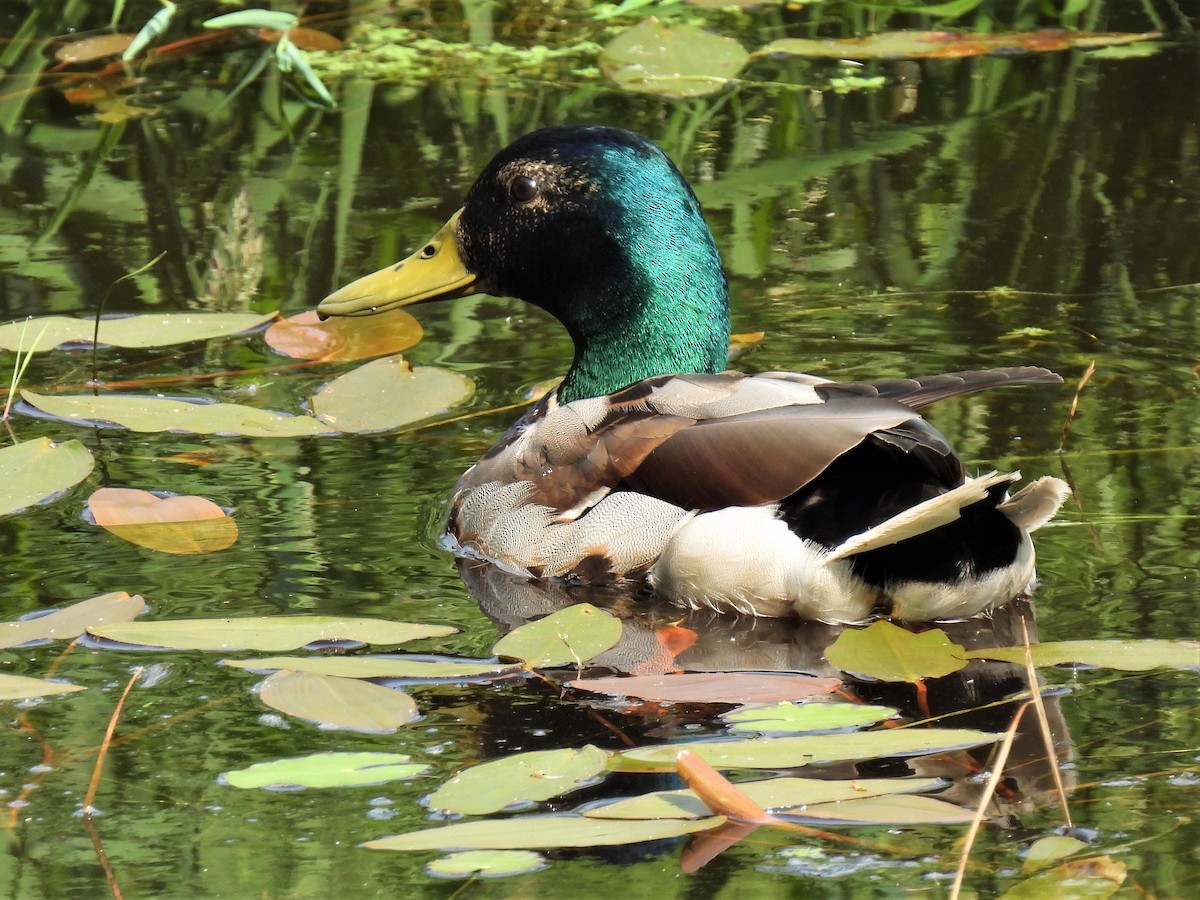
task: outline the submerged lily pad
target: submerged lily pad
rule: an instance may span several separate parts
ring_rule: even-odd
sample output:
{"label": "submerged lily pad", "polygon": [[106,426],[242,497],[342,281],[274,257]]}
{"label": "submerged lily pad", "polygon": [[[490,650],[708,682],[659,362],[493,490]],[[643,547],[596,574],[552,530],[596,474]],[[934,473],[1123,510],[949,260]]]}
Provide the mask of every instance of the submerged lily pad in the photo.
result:
{"label": "submerged lily pad", "polygon": [[370,317],[335,317],[322,321],[314,309],[274,322],[263,335],[266,343],[277,352],[292,358],[328,361],[353,361],[396,353],[419,343],[423,333],[420,323],[404,309],[395,309]]}
{"label": "submerged lily pad", "polygon": [[917,795],[889,795],[871,798],[855,799],[810,805],[792,812],[789,816],[796,818],[863,824],[886,824],[905,825],[928,824],[966,824],[974,818],[974,812],[937,798]]}
{"label": "submerged lily pad", "polygon": [[[101,319],[99,326],[99,343],[126,348],[143,348],[160,347],[245,333],[275,318],[276,314],[187,312],[144,314]],[[66,344],[91,346],[95,327],[95,318],[79,319],[61,316],[48,316],[13,322],[0,327],[0,347],[10,350],[45,351]]]}
{"label": "submerged lily pad", "polygon": [[15,675],[0,673],[0,701],[21,700],[76,692],[86,690],[83,686]]}
{"label": "submerged lily pad", "polygon": [[399,656],[316,656],[312,657],[272,657],[242,660],[222,660],[224,664],[239,668],[255,670],[287,669],[334,676],[365,679],[380,678],[413,679],[469,679],[485,677],[497,677],[524,671],[520,665],[485,661],[435,661]]}
{"label": "submerged lily pad", "polygon": [[291,616],[148,621],[89,628],[89,634],[126,644],[181,650],[211,650],[227,652],[244,649],[275,652],[296,649],[318,641],[342,640],[380,645],[400,644],[416,639],[445,636],[457,632],[451,627],[387,621],[379,619],[310,615]]}
{"label": "submerged lily pad", "polygon": [[72,640],[91,628],[97,628],[103,625],[130,621],[146,609],[146,603],[140,595],[131,596],[124,591],[101,595],[46,614],[9,622],[0,623],[0,648],[15,647],[32,641],[51,640]]}
{"label": "submerged lily pad", "polygon": [[547,863],[544,857],[536,852],[524,850],[477,850],[454,853],[429,863],[426,869],[431,875],[448,878],[465,878],[475,876],[489,878],[532,873],[546,867]]}
{"label": "submerged lily pad", "polygon": [[412,763],[410,755],[384,752],[324,752],[254,764],[246,768],[222,773],[223,782],[238,788],[266,788],[278,790],[305,788],[322,788],[373,785],[414,776],[428,769],[427,765]]}
{"label": "submerged lily pad", "polygon": [[626,90],[677,98],[704,96],[720,90],[734,78],[750,58],[748,52],[733,38],[717,35],[691,24],[667,24],[650,18],[623,31],[603,49],[598,60],[605,75]]}
{"label": "submerged lily pad", "polygon": [[[1054,666],[1071,663],[1129,671],[1144,671],[1156,668],[1200,668],[1200,641],[1147,639],[1143,640],[1090,640],[1051,642],[1032,644],[1030,650],[1034,665],[1039,667]],[[997,660],[1023,665],[1025,661],[1025,647],[1007,647],[1003,648],[987,648],[960,652],[964,658]]]}
{"label": "submerged lily pad", "polygon": [[202,400],[131,395],[73,395],[53,396],[22,390],[20,395],[30,405],[53,418],[75,424],[92,425],[113,425],[147,433],[173,431],[203,434],[223,434],[256,437],[292,437],[334,434],[335,429],[309,416],[294,416],[237,404],[213,403]]}
{"label": "submerged lily pad", "polygon": [[88,501],[88,507],[97,524],[123,540],[156,551],[177,554],[199,554],[219,551],[232,546],[238,539],[238,526],[221,507],[204,497],[181,495],[161,496],[148,491],[124,488],[101,488],[92,494]]}
{"label": "submerged lily pad", "polygon": [[800,674],[740,673],[690,673],[584,679],[568,682],[570,688],[615,696],[632,697],[663,703],[746,703],[805,698],[830,693],[841,685],[840,679],[812,677]]}
{"label": "submerged lily pad", "polygon": [[543,618],[521,626],[506,635],[492,649],[497,656],[518,659],[533,667],[542,667],[572,664],[579,666],[616,645],[620,639],[622,628],[620,620],[590,604],[582,603],[563,609]]}
{"label": "submerged lily pad", "polygon": [[94,460],[91,453],[83,444],[74,440],[56,443],[45,437],[26,441],[0,449],[0,515],[6,515],[53,498],[86,478],[94,469]]}
{"label": "submerged lily pad", "polygon": [[916,634],[885,620],[879,620],[864,629],[846,629],[825,651],[826,660],[835,667],[862,677],[894,682],[916,682],[927,677],[940,677],[961,670],[965,665],[963,646],[951,642],[943,630],[935,628]]}
{"label": "submerged lily pad", "polygon": [[772,706],[747,708],[730,711],[721,717],[735,731],[778,732],[808,732],[865,726],[873,724],[896,715],[898,711],[889,707],[830,702],[794,703],[783,702]]}
{"label": "submerged lily pad", "polygon": [[645,821],[589,819],[575,816],[547,815],[465,822],[367,841],[363,846],[370,849],[391,850],[545,849],[556,848],[610,846],[668,839],[717,827],[727,821],[723,815],[696,820]]}
{"label": "submerged lily pad", "polygon": [[429,809],[437,812],[481,815],[500,811],[518,803],[545,800],[565,794],[585,786],[605,771],[610,753],[588,744],[584,748],[526,752],[490,761],[467,769],[450,779],[428,798]]}
{"label": "submerged lily pad", "polygon": [[317,419],[342,432],[361,433],[389,430],[439,414],[469,399],[474,391],[474,383],[468,378],[451,370],[434,367],[412,367],[400,355],[372,361],[336,379],[323,387],[311,400],[312,410]]}
{"label": "submerged lily pad", "polygon": [[281,712],[314,722],[324,727],[378,733],[392,732],[417,717],[418,711],[415,702],[405,693],[364,681],[301,672],[281,671],[270,676],[262,683],[259,694],[263,703]]}

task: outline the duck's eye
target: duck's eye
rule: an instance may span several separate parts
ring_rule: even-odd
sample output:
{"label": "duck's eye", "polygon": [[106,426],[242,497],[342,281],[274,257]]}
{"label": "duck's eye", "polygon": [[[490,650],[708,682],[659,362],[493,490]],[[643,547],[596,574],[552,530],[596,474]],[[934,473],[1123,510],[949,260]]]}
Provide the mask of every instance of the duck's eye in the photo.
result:
{"label": "duck's eye", "polygon": [[430,244],[422,248],[420,255],[421,260],[428,260],[433,258],[437,252],[437,246]]}
{"label": "duck's eye", "polygon": [[539,193],[539,186],[537,182],[534,178],[527,176],[520,176],[514,179],[510,187],[510,194],[513,199],[521,203],[526,203],[536,198]]}

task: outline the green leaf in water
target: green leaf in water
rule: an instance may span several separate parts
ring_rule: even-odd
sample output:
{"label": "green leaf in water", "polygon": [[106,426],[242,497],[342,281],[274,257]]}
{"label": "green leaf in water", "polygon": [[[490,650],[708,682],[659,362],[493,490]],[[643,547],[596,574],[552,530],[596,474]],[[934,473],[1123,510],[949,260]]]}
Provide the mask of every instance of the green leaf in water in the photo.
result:
{"label": "green leaf in water", "polygon": [[283,713],[315,722],[323,727],[375,733],[392,732],[416,718],[418,713],[415,702],[406,693],[359,680],[284,670],[269,676],[260,687],[259,696],[263,703]]}
{"label": "green leaf in water", "polygon": [[74,440],[56,443],[46,438],[37,438],[0,449],[0,515],[6,515],[51,499],[83,480],[92,472],[94,465],[92,454],[83,444]]}
{"label": "green leaf in water", "polygon": [[71,693],[86,690],[83,686],[15,675],[0,673],[0,701],[6,701],[30,699],[39,697]]}
{"label": "green leaf in water", "polygon": [[733,38],[716,35],[690,24],[668,25],[653,19],[648,19],[625,30],[602,50],[599,61],[605,75],[626,90],[677,98],[705,96],[720,90],[734,78],[750,58],[748,52]]}
{"label": "green leaf in water", "polygon": [[428,807],[435,812],[481,815],[501,811],[515,804],[540,801],[566,794],[586,786],[605,771],[610,753],[588,744],[584,748],[526,752],[490,761],[464,770],[443,785],[428,798]]}
{"label": "green leaf in water", "polygon": [[261,437],[294,437],[334,434],[334,429],[309,416],[293,416],[241,405],[134,395],[81,395],[49,396],[22,389],[21,396],[26,402],[55,419],[82,425],[110,424],[146,433],[169,431]]}
{"label": "green leaf in water", "polygon": [[222,660],[222,663],[238,668],[260,671],[276,669],[287,669],[334,676],[365,679],[385,678],[443,680],[501,677],[524,671],[523,666],[482,660],[456,661],[434,661],[403,656],[316,656],[312,657],[272,657],[242,660]]}
{"label": "green leaf in water", "polygon": [[[1087,640],[1039,643],[1029,646],[1034,666],[1043,667],[1072,663],[1128,671],[1144,671],[1156,668],[1200,669],[1200,641],[1148,639],[1144,640]],[[1005,647],[962,650],[957,654],[965,659],[983,659],[998,660],[1023,665],[1025,661],[1025,647]]]}
{"label": "green leaf in water", "polygon": [[963,647],[950,641],[943,631],[935,628],[917,634],[884,620],[879,620],[864,629],[845,629],[825,652],[826,660],[835,667],[862,677],[887,681],[916,682],[928,677],[940,677],[958,671],[965,666]]}
{"label": "green leaf in water", "polygon": [[468,378],[453,371],[436,367],[412,367],[401,356],[397,355],[370,362],[336,379],[323,387],[311,400],[313,413],[319,420],[342,432],[361,433],[389,430],[439,414],[467,400],[474,393],[474,383]]}
{"label": "green leaf in water", "polygon": [[454,853],[429,863],[426,868],[431,875],[447,878],[487,877],[502,877],[536,872],[548,866],[545,858],[536,852],[525,850],[477,850]]}
{"label": "green leaf in water", "polygon": [[893,708],[849,703],[821,702],[798,703],[782,702],[768,707],[746,707],[726,713],[720,717],[735,731],[778,732],[807,732],[859,727],[873,724],[896,715],[898,711]]}
{"label": "green leaf in water", "polygon": [[1032,842],[1024,858],[1023,870],[1028,872],[1087,849],[1088,844],[1076,838],[1063,835],[1049,835]]}
{"label": "green leaf in water", "polygon": [[[102,319],[99,324],[99,343],[126,348],[154,348],[235,335],[255,329],[275,318],[276,314],[188,312],[145,314]],[[94,318],[81,319],[61,316],[49,316],[19,321],[0,326],[0,347],[11,350],[46,351],[66,343],[92,346],[95,324]],[[22,330],[37,339],[26,338],[22,347]]]}
{"label": "green leaf in water", "polygon": [[274,652],[296,649],[317,641],[341,640],[379,645],[399,644],[418,639],[447,636],[458,631],[453,627],[396,622],[379,619],[310,615],[290,616],[146,621],[90,628],[90,634],[127,644],[182,650],[209,650],[226,652],[245,649]]}
{"label": "green leaf in water", "polygon": [[818,820],[873,825],[966,824],[973,819],[975,812],[934,797],[902,795],[891,795],[871,798],[855,799],[810,805],[792,812],[790,816]]}
{"label": "green leaf in water", "polygon": [[8,622],[0,623],[0,648],[14,647],[31,641],[50,640],[73,640],[89,629],[132,620],[146,608],[146,603],[140,595],[131,596],[124,591],[104,594],[40,616]]}
{"label": "green leaf in water", "polygon": [[725,817],[718,816],[692,821],[644,821],[587,819],[575,816],[548,815],[465,822],[367,841],[363,846],[370,849],[402,850],[521,849],[610,846],[668,839],[717,827],[725,822]]}
{"label": "green leaf in water", "polygon": [[496,656],[522,660],[531,667],[542,667],[572,664],[580,666],[588,660],[613,647],[619,642],[622,631],[621,621],[593,605],[584,603],[563,609],[541,619],[521,626],[503,637],[492,649]]}
{"label": "green leaf in water", "polygon": [[209,29],[238,28],[263,29],[286,31],[297,25],[298,19],[295,14],[262,9],[245,9],[217,16],[205,21],[202,26]]}
{"label": "green leaf in water", "polygon": [[1018,883],[1000,896],[1000,900],[1044,900],[1048,898],[1069,898],[1073,900],[1105,900],[1117,893],[1126,878],[1127,868],[1124,863],[1107,856],[1101,856],[1075,862],[1068,862],[1040,873]]}
{"label": "green leaf in water", "polygon": [[373,785],[414,776],[428,769],[427,765],[412,763],[410,755],[381,752],[326,752],[253,764],[246,768],[222,773],[221,780],[236,788],[267,788],[281,790],[303,788],[322,788]]}

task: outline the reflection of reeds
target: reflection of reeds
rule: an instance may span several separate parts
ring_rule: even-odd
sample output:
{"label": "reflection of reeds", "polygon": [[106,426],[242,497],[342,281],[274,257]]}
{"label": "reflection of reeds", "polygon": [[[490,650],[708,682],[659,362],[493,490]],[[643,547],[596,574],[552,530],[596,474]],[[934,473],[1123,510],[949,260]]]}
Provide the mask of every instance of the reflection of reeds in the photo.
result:
{"label": "reflection of reeds", "polygon": [[217,227],[215,240],[201,303],[210,310],[224,312],[248,310],[256,294],[263,272],[263,237],[256,224],[244,187],[234,198],[226,224]]}

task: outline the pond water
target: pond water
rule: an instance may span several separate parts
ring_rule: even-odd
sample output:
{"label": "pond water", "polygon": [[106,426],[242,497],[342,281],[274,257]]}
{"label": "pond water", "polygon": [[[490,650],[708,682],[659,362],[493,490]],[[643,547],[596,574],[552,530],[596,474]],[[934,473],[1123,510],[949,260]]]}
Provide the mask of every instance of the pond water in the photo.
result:
{"label": "pond water", "polygon": [[[340,102],[335,111],[302,104],[272,62],[253,75],[263,45],[239,35],[147,64],[136,83],[68,81],[52,71],[55,35],[105,26],[110,11],[67,2],[13,5],[0,14],[7,74],[0,90],[0,324],[36,316],[224,310],[302,313],[340,284],[406,255],[446,220],[485,161],[512,138],[547,123],[601,122],[639,130],[659,141],[696,187],[729,269],[735,333],[763,332],[732,363],[743,371],[798,370],[849,380],[1037,363],[1062,373],[1066,386],[990,391],[928,411],[971,468],[1066,476],[1075,496],[1037,539],[1041,583],[1035,601],[1040,641],[1186,639],[1200,634],[1196,574],[1200,556],[1200,87],[1195,42],[1176,34],[1144,56],[1072,51],[847,66],[779,59],[733,86],[685,100],[622,90],[595,72],[585,53],[542,75],[487,57],[463,67],[367,80],[315,60]],[[260,676],[216,663],[224,654],[55,644],[0,650],[3,673],[64,678],[87,692],[5,705],[0,761],[5,837],[0,892],[12,897],[175,896],[446,896],[459,888],[426,872],[439,853],[369,851],[362,842],[436,825],[421,800],[463,767],[521,751],[594,745],[607,749],[725,734],[721,706],[590,703],[539,678],[409,686],[422,716],[388,735],[328,729],[267,709],[252,689]],[[145,597],[152,620],[309,614],[377,617],[458,628],[414,651],[485,659],[504,631],[569,599],[459,569],[438,538],[456,476],[491,446],[538,384],[565,371],[571,344],[547,315],[509,299],[481,297],[416,310],[425,334],[404,358],[468,376],[475,392],[463,406],[412,427],[380,434],[261,438],[92,428],[41,418],[19,403],[9,422],[15,439],[81,440],[96,460],[90,478],[53,501],[0,519],[2,620],[120,590]],[[1042,669],[1074,824],[1096,858],[1123,870],[1125,895],[1190,896],[1198,884],[1196,671]],[[617,885],[630,897],[943,894],[955,872],[965,823],[829,826],[830,837],[761,828],[689,876],[679,872],[683,838],[549,853],[544,870],[470,886],[490,896],[594,896]],[[299,414],[315,390],[358,363],[299,363],[273,353],[259,333],[177,346],[99,351],[98,380],[125,391],[217,399]],[[129,544],[86,519],[87,497],[102,485],[201,495],[233,511],[239,540],[218,553],[175,556]],[[1000,894],[1021,882],[1024,850],[1062,822],[1034,727],[1023,726],[995,819],[976,839],[965,885],[980,896]],[[820,654],[835,635],[822,625],[687,620],[697,643],[675,659],[681,669],[830,672]],[[344,750],[404,752],[429,767],[422,775],[369,787],[284,792],[234,789],[219,774],[276,758]],[[553,7],[567,25],[518,3],[480,21],[438,4],[408,22],[445,42],[485,34],[518,45],[612,36],[569,3]],[[954,683],[922,702],[910,685],[863,686],[857,694],[910,715],[979,706],[963,724],[1003,731],[1014,707],[986,705],[1021,687],[1019,671],[990,685]],[[946,796],[972,810],[988,750],[907,760],[901,757],[805,767],[830,780],[931,773],[957,782]],[[20,384],[41,394],[84,393],[92,373],[90,352],[36,353]],[[812,32],[817,12],[712,19],[748,45]],[[570,810],[587,800],[679,786],[672,775],[611,774],[600,785],[520,811]],[[1187,23],[1154,21],[1140,4],[1087,3],[1086,29],[1140,32]],[[125,703],[88,826],[79,813],[112,710],[136,666],[149,667]],[[1015,611],[950,632],[957,641],[1020,642]],[[215,3],[189,6],[171,26],[171,41],[199,35]],[[997,32],[1059,24],[1021,5]],[[134,31],[159,5],[130,2],[122,28]],[[667,615],[636,625],[650,641],[672,622]],[[94,100],[111,90],[132,98],[132,111]],[[1067,432],[1074,388],[1095,362]],[[345,34],[345,11],[315,25]]]}

